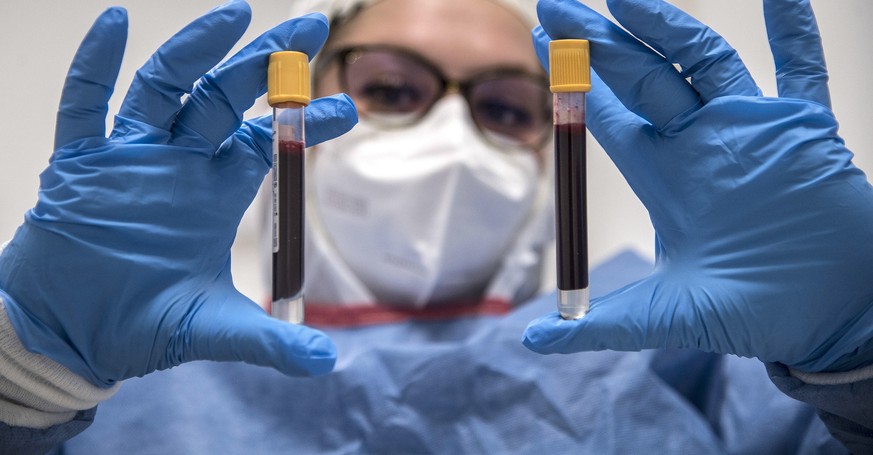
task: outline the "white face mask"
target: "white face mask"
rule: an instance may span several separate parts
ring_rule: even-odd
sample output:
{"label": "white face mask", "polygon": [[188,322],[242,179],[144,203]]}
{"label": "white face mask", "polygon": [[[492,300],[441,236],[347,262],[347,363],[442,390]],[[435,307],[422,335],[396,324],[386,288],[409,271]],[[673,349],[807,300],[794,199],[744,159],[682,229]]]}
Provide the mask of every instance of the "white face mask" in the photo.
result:
{"label": "white face mask", "polygon": [[338,138],[319,145],[311,156],[311,216],[316,216],[314,235],[324,236],[352,271],[379,301],[421,307],[431,302],[479,299],[532,210],[540,174],[536,155],[525,151],[502,151],[484,141],[473,125],[462,96],[450,95],[437,102],[427,116],[413,126],[391,130],[379,129],[362,120],[352,131]]}

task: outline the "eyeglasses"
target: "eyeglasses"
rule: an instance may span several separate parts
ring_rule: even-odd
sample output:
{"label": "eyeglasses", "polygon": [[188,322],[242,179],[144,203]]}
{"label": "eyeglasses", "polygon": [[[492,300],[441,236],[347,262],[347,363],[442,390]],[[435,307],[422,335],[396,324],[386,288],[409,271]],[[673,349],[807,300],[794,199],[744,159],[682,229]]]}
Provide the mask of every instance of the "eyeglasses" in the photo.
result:
{"label": "eyeglasses", "polygon": [[466,99],[472,120],[487,140],[500,146],[512,146],[537,149],[547,140],[552,123],[551,95],[548,89],[548,82],[544,75],[531,73],[518,68],[493,68],[462,81],[449,80],[437,66],[422,57],[402,48],[381,45],[377,46],[358,46],[339,49],[322,59],[316,66],[316,74],[320,74],[333,61],[339,61],[340,87],[354,100],[360,114],[386,127],[399,127],[411,125],[425,116],[437,101],[448,93],[458,92]]}

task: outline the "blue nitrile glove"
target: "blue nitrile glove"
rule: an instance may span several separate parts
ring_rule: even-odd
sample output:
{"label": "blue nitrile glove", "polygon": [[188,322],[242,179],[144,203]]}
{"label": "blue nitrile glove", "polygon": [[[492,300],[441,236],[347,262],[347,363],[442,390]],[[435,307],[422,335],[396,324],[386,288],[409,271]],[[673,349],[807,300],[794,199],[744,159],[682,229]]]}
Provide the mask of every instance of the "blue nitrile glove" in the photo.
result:
{"label": "blue nitrile glove", "polygon": [[537,8],[543,29],[534,29],[535,43],[541,58],[547,53],[547,39],[580,38],[591,40],[591,65],[597,73],[589,97],[587,124],[649,211],[656,234],[656,268],[650,277],[592,302],[590,312],[580,320],[564,321],[553,313],[531,323],[524,335],[524,344],[539,353],[684,347],[757,358],[811,372],[853,369],[873,361],[873,191],[837,133],[838,125],[829,107],[826,70],[816,22],[807,0],[765,0],[766,22],[776,66],[779,98],[763,97],[735,50],[713,31],[665,2],[653,0],[611,0],[607,3],[616,20],[634,36],[574,0],[541,0]]}
{"label": "blue nitrile glove", "polygon": [[[125,10],[111,7],[98,18],[77,52],[66,81],[58,115],[55,152],[41,178],[39,200],[0,257],[0,290],[14,328],[27,349],[47,356],[100,386],[194,360],[242,361],[271,367],[291,375],[316,375],[331,371],[336,355],[334,344],[320,331],[275,320],[235,289],[230,274],[230,249],[239,223],[271,165],[271,125],[269,116],[242,123],[242,115],[266,89],[268,55],[274,51],[292,49],[315,55],[328,35],[328,24],[323,15],[311,15],[281,23],[210,72],[243,34],[252,15],[246,2],[236,1],[209,12],[175,35],[138,71],[118,115],[110,138],[105,137],[105,117],[126,41],[127,19]],[[358,118],[352,102],[344,96],[315,100],[307,109],[307,136],[310,145],[350,130]]]}

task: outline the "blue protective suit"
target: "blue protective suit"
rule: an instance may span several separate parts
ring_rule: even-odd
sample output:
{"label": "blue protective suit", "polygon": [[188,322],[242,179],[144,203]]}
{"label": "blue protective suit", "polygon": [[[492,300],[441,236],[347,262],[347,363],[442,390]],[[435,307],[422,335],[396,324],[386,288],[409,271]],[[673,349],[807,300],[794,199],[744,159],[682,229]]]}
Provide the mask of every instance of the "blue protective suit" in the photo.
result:
{"label": "blue protective suit", "polygon": [[[334,373],[319,379],[290,378],[268,368],[232,363],[197,362],[126,381],[117,395],[100,406],[92,427],[64,444],[62,454],[144,453],[417,453],[845,453],[845,448],[831,438],[811,407],[786,397],[772,385],[761,362],[688,350],[646,351],[637,353],[601,352],[545,356],[528,351],[519,341],[528,320],[554,308],[555,295],[546,295],[502,318],[482,317],[435,323],[406,323],[327,331],[339,349],[339,361]],[[647,273],[651,265],[631,254],[623,254],[595,269],[591,274],[592,292],[597,296]]]}

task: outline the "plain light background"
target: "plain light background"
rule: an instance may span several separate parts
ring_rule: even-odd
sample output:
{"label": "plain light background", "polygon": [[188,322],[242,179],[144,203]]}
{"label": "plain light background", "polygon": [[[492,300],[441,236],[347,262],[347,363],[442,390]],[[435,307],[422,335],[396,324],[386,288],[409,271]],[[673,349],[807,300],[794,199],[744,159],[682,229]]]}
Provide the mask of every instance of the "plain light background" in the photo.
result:
{"label": "plain light background", "polygon": [[[66,71],[80,41],[98,14],[108,6],[119,5],[128,8],[130,26],[127,48],[115,95],[110,104],[110,113],[116,112],[135,71],[159,45],[191,20],[221,2],[205,0],[151,0],[108,2],[101,0],[80,0],[68,2],[41,0],[5,0],[0,5],[0,95],[3,104],[0,110],[0,222],[0,242],[10,239],[26,212],[36,201],[39,176],[52,150],[55,116]],[[869,128],[873,90],[868,85],[871,78],[871,40],[865,29],[873,22],[873,3],[869,0],[813,0],[823,38],[831,79],[830,84],[834,110],[841,124],[841,134],[856,155],[855,164],[869,173],[873,170],[873,145]],[[589,146],[589,247],[592,263],[597,263],[624,249],[631,248],[648,257],[653,257],[653,232],[646,212],[601,148],[592,142]],[[673,3],[711,26],[737,48],[765,95],[776,95],[772,61],[769,51],[760,0],[677,0]],[[257,217],[246,216],[233,252],[235,280],[242,291],[258,301],[263,297],[262,262],[259,257]],[[287,18],[291,0],[249,0],[253,13],[252,23],[237,49],[264,31]],[[606,15],[604,0],[584,2]]]}

